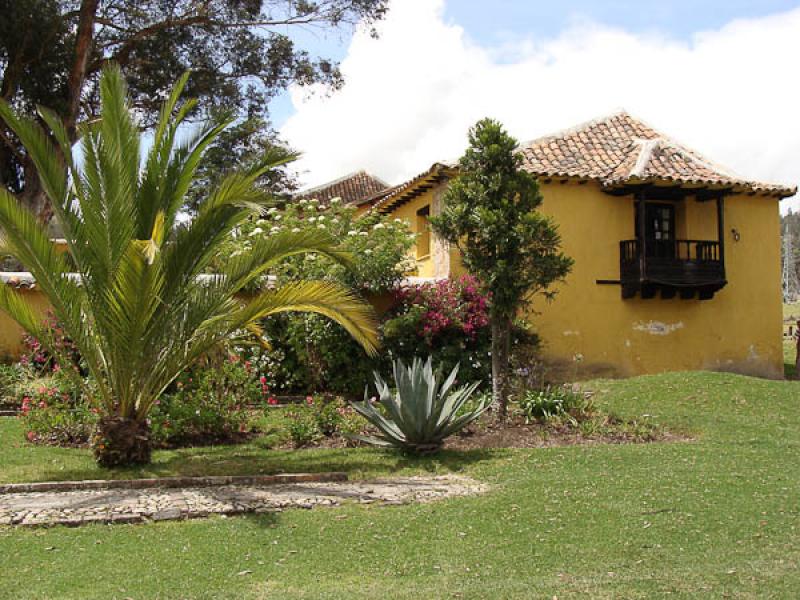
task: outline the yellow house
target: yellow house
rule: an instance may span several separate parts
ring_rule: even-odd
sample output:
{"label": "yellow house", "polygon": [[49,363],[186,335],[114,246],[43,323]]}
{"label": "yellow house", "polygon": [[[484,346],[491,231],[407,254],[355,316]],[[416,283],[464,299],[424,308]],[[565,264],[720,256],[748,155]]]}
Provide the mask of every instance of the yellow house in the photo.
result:
{"label": "yellow house", "polygon": [[[623,112],[618,113],[521,145],[524,168],[537,175],[544,201],[540,209],[559,225],[564,250],[576,263],[552,302],[536,301],[527,317],[542,338],[544,357],[554,366],[580,367],[582,374],[629,375],[691,369],[726,370],[777,378],[783,376],[779,200],[795,194],[795,188],[743,179]],[[457,252],[447,247],[430,232],[427,218],[442,210],[442,194],[457,171],[455,164],[437,163],[409,181],[359,200],[359,204],[406,220],[417,235],[415,276],[437,278],[455,276],[463,272]]]}

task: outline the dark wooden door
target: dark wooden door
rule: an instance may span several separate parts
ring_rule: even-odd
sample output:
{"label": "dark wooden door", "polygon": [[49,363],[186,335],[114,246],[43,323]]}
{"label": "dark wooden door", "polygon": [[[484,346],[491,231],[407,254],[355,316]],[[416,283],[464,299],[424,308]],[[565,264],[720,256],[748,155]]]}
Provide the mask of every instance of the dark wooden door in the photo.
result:
{"label": "dark wooden door", "polygon": [[676,258],[675,232],[675,206],[667,203],[645,203],[645,251],[647,257],[668,258]]}

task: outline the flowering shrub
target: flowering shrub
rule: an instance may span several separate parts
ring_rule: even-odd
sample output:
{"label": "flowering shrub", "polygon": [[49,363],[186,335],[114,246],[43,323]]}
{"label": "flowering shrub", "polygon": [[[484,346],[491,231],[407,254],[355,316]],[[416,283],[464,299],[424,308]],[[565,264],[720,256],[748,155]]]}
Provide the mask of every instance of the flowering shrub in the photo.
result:
{"label": "flowering shrub", "polygon": [[231,242],[230,255],[234,256],[250,249],[253,242],[261,236],[269,236],[284,231],[298,232],[309,229],[326,231],[334,240],[339,240],[342,248],[352,253],[354,262],[348,270],[329,259],[312,254],[289,258],[273,273],[281,280],[288,281],[299,279],[334,279],[360,291],[380,292],[392,288],[412,266],[407,255],[415,239],[402,219],[391,219],[383,215],[371,212],[361,216],[356,216],[356,208],[335,198],[326,206],[313,199],[309,200],[303,199],[287,204],[282,208],[271,207],[262,218],[242,226],[235,240]]}
{"label": "flowering shrub", "polygon": [[45,374],[58,371],[63,367],[55,356],[61,357],[71,363],[72,366],[78,366],[80,362],[80,354],[72,341],[66,334],[61,325],[52,313],[47,313],[44,324],[52,343],[52,347],[56,352],[56,356],[47,351],[40,340],[28,334],[24,335],[22,340],[24,351],[19,361],[22,366],[29,367],[39,374]]}
{"label": "flowering shrub", "polygon": [[[273,235],[282,231],[322,230],[340,242],[342,248],[350,252],[354,261],[349,269],[324,257],[313,254],[289,258],[272,270],[279,283],[312,279],[336,280],[360,293],[380,293],[394,288],[411,266],[408,256],[414,240],[405,222],[375,213],[357,216],[355,208],[335,199],[325,206],[314,200],[300,199],[281,208],[272,208],[260,219],[244,225],[230,246],[230,256],[248,250],[259,236]],[[270,350],[256,348],[246,349],[245,353],[269,379],[274,390],[280,393],[306,393],[320,390],[358,396],[376,365],[340,326],[323,317],[311,314],[286,314],[270,317],[262,325]]]}
{"label": "flowering shrub", "polygon": [[269,402],[273,400],[266,376],[260,374],[251,362],[235,354],[226,354],[221,358],[217,357],[205,359],[178,378],[171,390],[159,399],[150,414],[151,432],[155,443],[170,446],[176,446],[214,442],[232,441],[248,431],[248,406]]}
{"label": "flowering shrub", "polygon": [[491,371],[490,351],[491,337],[488,312],[491,299],[474,277],[466,275],[456,279],[443,280],[405,289],[397,293],[397,305],[383,326],[384,346],[394,358],[410,361],[415,357],[433,356],[435,362],[441,364],[444,371],[449,372],[456,364],[460,364],[460,378],[468,382],[480,380],[486,385],[490,383]]}
{"label": "flowering shrub", "polygon": [[65,377],[57,375],[48,377],[31,379],[18,386],[20,413],[19,418],[23,420],[26,438],[29,442],[68,446],[84,445],[88,442],[97,420],[97,410],[90,407],[82,397],[79,390],[75,389]]}

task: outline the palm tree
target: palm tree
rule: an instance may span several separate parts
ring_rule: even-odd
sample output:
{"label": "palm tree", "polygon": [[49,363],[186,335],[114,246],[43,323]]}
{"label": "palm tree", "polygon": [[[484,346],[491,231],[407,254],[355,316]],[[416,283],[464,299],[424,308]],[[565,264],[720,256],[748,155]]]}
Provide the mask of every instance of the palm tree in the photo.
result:
{"label": "palm tree", "polygon": [[[323,281],[298,282],[243,297],[238,292],[260,280],[271,266],[290,255],[313,252],[347,263],[349,258],[328,236],[312,232],[282,233],[257,241],[247,253],[219,260],[223,247],[241,224],[261,211],[268,198],[255,182],[279,161],[269,156],[256,168],[227,176],[199,205],[196,216],[188,222],[180,217],[187,193],[206,149],[227,125],[227,121],[210,121],[186,134],[178,131],[197,102],[177,103],[189,75],[183,76],[164,103],[149,151],[142,159],[141,134],[132,113],[123,76],[117,67],[107,67],[100,78],[102,118],[82,126],[81,158],[75,157],[59,118],[42,108],[38,115],[52,130],[55,144],[33,119],[18,116],[4,103],[0,104],[0,115],[22,142],[32,158],[66,239],[68,253],[60,253],[35,215],[5,190],[0,190],[0,252],[15,256],[32,274],[66,332],[80,351],[92,385],[83,382],[85,393],[99,407],[101,416],[93,442],[96,461],[105,466],[150,462],[148,411],[165,388],[199,357],[241,330],[257,328],[257,320],[282,311],[316,312],[339,323],[372,354],[376,347],[376,330],[371,307],[337,284]],[[53,352],[58,352],[39,314],[13,289],[0,285],[0,308]],[[216,274],[204,275],[212,261],[225,265]]]}

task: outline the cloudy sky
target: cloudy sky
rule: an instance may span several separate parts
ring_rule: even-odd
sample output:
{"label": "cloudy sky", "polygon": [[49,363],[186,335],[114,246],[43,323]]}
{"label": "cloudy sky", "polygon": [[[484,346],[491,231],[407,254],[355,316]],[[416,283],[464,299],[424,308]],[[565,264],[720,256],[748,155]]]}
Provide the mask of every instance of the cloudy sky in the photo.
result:
{"label": "cloudy sky", "polygon": [[[433,161],[458,157],[463,152],[468,127],[484,115],[499,119],[522,142],[623,108],[657,128],[746,177],[800,184],[800,2],[753,0],[647,2],[643,0],[532,2],[525,0],[394,0],[376,41],[359,30],[351,37],[315,41],[321,51],[340,58],[346,86],[332,96],[295,88],[275,105],[273,114],[285,139],[305,154],[298,165],[303,183],[312,186],[362,168],[396,184],[427,168]],[[784,209],[800,207],[800,200],[783,201]]]}

